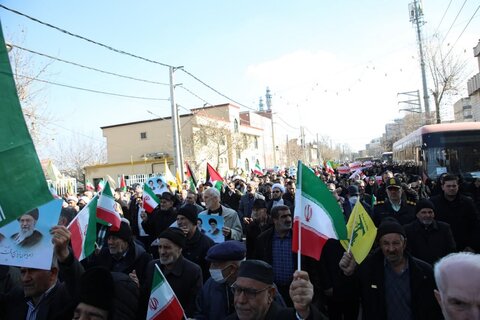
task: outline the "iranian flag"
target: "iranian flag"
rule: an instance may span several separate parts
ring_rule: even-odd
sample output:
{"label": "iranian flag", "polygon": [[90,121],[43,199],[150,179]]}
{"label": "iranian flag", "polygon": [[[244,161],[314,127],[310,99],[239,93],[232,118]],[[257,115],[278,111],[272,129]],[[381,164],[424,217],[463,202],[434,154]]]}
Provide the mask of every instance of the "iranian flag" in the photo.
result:
{"label": "iranian flag", "polygon": [[295,195],[295,202],[294,223],[292,249],[295,252],[299,252],[303,255],[319,260],[324,245],[329,238],[347,240],[347,234],[345,222],[343,214],[336,200],[331,194],[322,180],[317,177],[312,170],[299,161],[297,176],[297,191]]}
{"label": "iranian flag", "polygon": [[197,183],[194,175],[192,170],[187,162],[185,162],[186,168],[186,176],[189,186],[189,190],[196,193],[197,190],[196,189]]}
{"label": "iranian flag", "polygon": [[252,171],[253,171],[254,174],[261,176],[263,175],[263,170],[258,162],[257,162],[255,166]]}
{"label": "iranian flag", "polygon": [[207,170],[206,177],[206,181],[211,183],[213,187],[221,191],[222,186],[223,182],[223,179],[217,171],[208,163],[207,164]]}
{"label": "iranian flag", "polygon": [[96,195],[75,217],[67,228],[68,228],[71,233],[71,244],[74,256],[79,262],[94,252],[95,248],[96,234],[96,211],[98,198]]}
{"label": "iranian flag", "polygon": [[111,230],[115,231],[119,230],[121,222],[121,218],[119,213],[115,209],[115,201],[113,197],[111,189],[108,181],[107,181],[99,198],[97,208],[97,218],[111,224]]}
{"label": "iranian flag", "polygon": [[183,309],[181,305],[160,269],[156,263],[155,265],[155,266],[151,292],[148,304],[147,315],[146,319],[151,320],[179,320],[185,317]]}
{"label": "iranian flag", "polygon": [[93,184],[87,179],[86,178],[85,185],[85,189],[87,190],[94,191],[95,189]]}
{"label": "iranian flag", "polygon": [[332,174],[334,174],[334,171],[333,166],[331,162],[332,161],[327,161],[325,164],[325,166],[327,173]]}
{"label": "iranian flag", "polygon": [[120,183],[120,187],[124,193],[125,192],[127,191],[127,190],[125,178],[123,174],[122,175]]}
{"label": "iranian flag", "polygon": [[143,187],[143,189],[144,189],[142,198],[143,202],[143,207],[146,212],[149,213],[153,212],[154,209],[159,205],[160,201],[158,197],[156,195],[151,189],[146,182]]}

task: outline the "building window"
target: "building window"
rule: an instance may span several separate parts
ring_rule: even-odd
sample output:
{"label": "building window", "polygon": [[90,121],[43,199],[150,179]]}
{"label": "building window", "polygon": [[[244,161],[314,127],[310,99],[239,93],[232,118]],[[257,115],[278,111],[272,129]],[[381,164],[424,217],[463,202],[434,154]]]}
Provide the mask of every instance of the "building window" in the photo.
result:
{"label": "building window", "polygon": [[239,131],[237,118],[236,120],[235,118],[234,123],[234,133],[238,133]]}
{"label": "building window", "polygon": [[255,149],[258,149],[258,137],[254,137],[254,145]]}
{"label": "building window", "polygon": [[147,139],[147,133],[145,132],[141,132],[140,134],[140,138],[143,139]]}

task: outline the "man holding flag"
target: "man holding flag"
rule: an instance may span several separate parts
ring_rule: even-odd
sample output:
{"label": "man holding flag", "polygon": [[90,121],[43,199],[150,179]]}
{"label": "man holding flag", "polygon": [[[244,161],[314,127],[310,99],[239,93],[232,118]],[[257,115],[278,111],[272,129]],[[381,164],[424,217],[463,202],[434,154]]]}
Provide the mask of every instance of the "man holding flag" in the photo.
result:
{"label": "man holding flag", "polygon": [[379,248],[371,255],[355,270],[357,265],[353,252],[345,252],[339,264],[340,268],[346,276],[356,275],[360,290],[356,294],[361,297],[363,318],[368,319],[441,319],[441,313],[433,293],[435,286],[432,267],[424,261],[414,258],[405,251],[407,238],[404,228],[395,220],[391,218],[386,218],[379,227],[377,233]]}

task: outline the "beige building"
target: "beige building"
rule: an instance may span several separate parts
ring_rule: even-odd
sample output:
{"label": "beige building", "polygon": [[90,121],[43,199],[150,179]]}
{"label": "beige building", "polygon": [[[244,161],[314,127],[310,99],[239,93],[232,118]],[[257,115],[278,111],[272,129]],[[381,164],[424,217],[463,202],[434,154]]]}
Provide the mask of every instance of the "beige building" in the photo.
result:
{"label": "beige building", "polygon": [[[472,113],[473,121],[480,121],[480,72],[469,79],[467,85],[468,92]],[[473,49],[474,53],[474,57],[478,60],[478,66],[480,71],[480,39],[478,43]]]}
{"label": "beige building", "polygon": [[465,97],[467,98],[462,98],[455,102],[454,107],[454,118],[455,122],[468,122],[473,121],[472,106],[470,102],[470,97]]}
{"label": "beige building", "polygon": [[[260,112],[240,111],[238,105],[230,104],[211,106],[191,110],[192,114],[180,115],[179,122],[183,152],[183,160],[187,161],[197,176],[204,176],[207,162],[216,167],[221,175],[232,173],[234,169],[239,168],[249,172],[258,162],[262,168],[273,167],[272,127],[269,111]],[[86,179],[96,182],[107,175],[118,181],[123,173],[126,177],[128,185],[130,178],[136,176],[154,175],[165,173],[164,164],[166,158],[170,171],[175,174],[173,160],[174,156],[172,118],[162,118],[107,126],[101,128],[107,144],[107,164],[85,167]]]}

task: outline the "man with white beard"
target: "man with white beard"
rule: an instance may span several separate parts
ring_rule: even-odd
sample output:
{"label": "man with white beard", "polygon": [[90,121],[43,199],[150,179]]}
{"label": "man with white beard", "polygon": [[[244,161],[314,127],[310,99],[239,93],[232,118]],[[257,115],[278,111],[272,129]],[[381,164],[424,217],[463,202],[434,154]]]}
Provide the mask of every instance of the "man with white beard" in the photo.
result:
{"label": "man with white beard", "polygon": [[196,297],[202,287],[202,272],[200,267],[196,264],[184,258],[182,254],[182,250],[185,246],[186,242],[186,237],[183,231],[177,228],[168,228],[160,234],[158,238],[158,247],[159,259],[151,261],[147,267],[146,275],[144,284],[141,289],[141,297],[140,310],[146,314],[148,303],[154,272],[156,265],[160,268],[183,308],[187,317],[193,317],[196,309],[195,305]]}
{"label": "man with white beard", "polygon": [[11,238],[17,245],[21,247],[28,248],[33,246],[37,244],[42,240],[43,236],[39,231],[35,230],[35,227],[39,217],[39,212],[37,208],[36,208],[24,214],[17,219],[19,223],[20,227],[20,231],[12,235]]}

